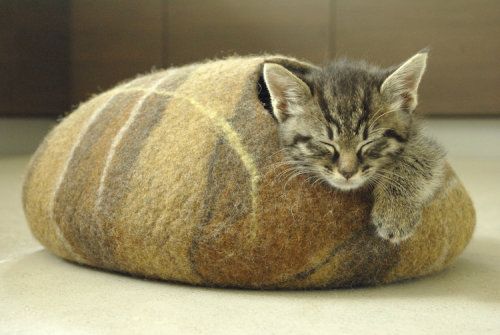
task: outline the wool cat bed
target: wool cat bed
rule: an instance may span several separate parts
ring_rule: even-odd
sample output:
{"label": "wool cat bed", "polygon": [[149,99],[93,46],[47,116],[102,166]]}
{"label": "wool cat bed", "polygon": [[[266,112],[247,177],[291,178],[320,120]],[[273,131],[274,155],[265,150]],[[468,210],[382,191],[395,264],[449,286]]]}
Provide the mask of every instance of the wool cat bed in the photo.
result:
{"label": "wool cat bed", "polygon": [[470,198],[452,169],[448,167],[444,184],[423,211],[422,221],[411,238],[397,245],[379,238],[369,220],[372,200],[369,191],[342,193],[319,183],[312,185],[304,175],[288,181],[277,132],[278,125],[263,105],[268,98],[261,89],[263,60],[271,59],[299,71],[303,64],[291,58],[264,56],[244,58],[238,57],[175,68],[139,77],[92,98],[67,117],[50,133],[32,158],[24,184],[23,201],[27,220],[34,235],[49,249],[62,258],[100,268],[146,277],[210,286],[256,288],[299,288],[348,287],[386,283],[424,275],[442,269],[456,259],[470,239],[475,225],[475,214]]}

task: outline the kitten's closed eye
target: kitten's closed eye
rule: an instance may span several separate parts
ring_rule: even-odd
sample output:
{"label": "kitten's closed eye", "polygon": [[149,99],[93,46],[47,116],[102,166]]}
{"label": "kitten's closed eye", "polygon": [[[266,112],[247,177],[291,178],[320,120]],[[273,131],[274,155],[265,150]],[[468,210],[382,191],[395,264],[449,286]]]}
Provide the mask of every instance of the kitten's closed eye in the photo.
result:
{"label": "kitten's closed eye", "polygon": [[378,140],[379,139],[372,139],[374,140],[370,140],[361,144],[358,149],[358,152],[361,152],[363,148],[364,148]]}
{"label": "kitten's closed eye", "polygon": [[375,138],[361,143],[360,144],[357,149],[356,154],[357,158],[360,163],[364,162],[363,156],[369,151],[372,146],[376,144],[376,142],[380,140],[381,138],[380,136],[379,138]]}
{"label": "kitten's closed eye", "polygon": [[387,138],[393,138],[397,140],[398,142],[402,142],[403,143],[407,141],[407,139],[406,139],[397,132],[396,131],[392,129],[389,129],[384,132],[383,136]]}
{"label": "kitten's closed eye", "polygon": [[330,151],[335,152],[337,151],[334,144],[329,142],[319,141],[319,142],[323,144],[328,148],[329,148]]}

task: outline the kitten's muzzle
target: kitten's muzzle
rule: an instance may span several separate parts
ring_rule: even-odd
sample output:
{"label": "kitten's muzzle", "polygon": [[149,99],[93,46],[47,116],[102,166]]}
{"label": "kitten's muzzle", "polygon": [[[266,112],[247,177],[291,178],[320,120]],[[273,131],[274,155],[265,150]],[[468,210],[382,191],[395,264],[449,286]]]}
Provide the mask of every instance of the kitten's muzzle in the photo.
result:
{"label": "kitten's muzzle", "polygon": [[347,180],[357,173],[358,169],[358,167],[351,168],[351,169],[343,167],[339,167],[338,171],[339,171],[340,174],[346,178],[346,180]]}
{"label": "kitten's muzzle", "polygon": [[338,168],[338,172],[347,180],[357,173],[358,171],[358,163],[356,155],[352,153],[342,153],[340,156]]}

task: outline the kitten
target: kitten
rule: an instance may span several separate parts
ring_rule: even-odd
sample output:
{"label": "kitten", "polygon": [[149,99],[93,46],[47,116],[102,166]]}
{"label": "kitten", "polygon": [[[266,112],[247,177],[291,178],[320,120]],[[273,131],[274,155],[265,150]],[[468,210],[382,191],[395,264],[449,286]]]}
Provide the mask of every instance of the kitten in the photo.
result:
{"label": "kitten", "polygon": [[390,69],[383,69],[360,62],[339,61],[322,68],[312,67],[300,70],[269,62],[264,64],[263,77],[271,99],[272,113],[279,124],[281,143],[287,155],[298,170],[314,175],[337,189],[345,191],[372,186],[374,203],[371,214],[371,222],[376,226],[378,235],[396,244],[410,237],[420,220],[422,207],[432,196],[443,180],[445,157],[443,149],[432,140],[423,135],[413,114],[417,105],[417,90],[426,66],[427,51],[423,50],[415,55],[401,65]]}

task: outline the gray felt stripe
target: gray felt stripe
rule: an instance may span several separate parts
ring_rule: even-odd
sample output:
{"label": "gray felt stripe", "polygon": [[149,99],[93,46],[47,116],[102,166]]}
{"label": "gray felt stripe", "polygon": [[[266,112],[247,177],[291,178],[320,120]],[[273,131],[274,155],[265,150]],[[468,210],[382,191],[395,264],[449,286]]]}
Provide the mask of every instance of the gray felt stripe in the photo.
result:
{"label": "gray felt stripe", "polygon": [[199,244],[204,232],[204,227],[211,221],[213,212],[215,207],[215,195],[219,193],[216,189],[218,184],[214,182],[214,171],[217,159],[219,158],[218,149],[223,144],[224,140],[221,136],[216,143],[214,150],[210,156],[208,165],[207,182],[207,189],[203,204],[203,211],[200,220],[194,228],[193,241],[189,253],[189,257],[192,271],[207,284],[213,284],[203,275],[201,270],[198,269],[197,255],[199,251]]}
{"label": "gray felt stripe", "polygon": [[[96,229],[95,218],[90,210],[93,206],[101,172],[104,165],[106,155],[114,133],[119,130],[131,108],[142,94],[137,92],[132,94],[120,93],[113,97],[97,117],[92,125],[82,137],[78,145],[75,149],[72,158],[68,163],[65,175],[55,195],[53,214],[55,222],[59,227],[63,235],[80,255],[94,265],[100,265],[101,253],[99,249],[95,247],[96,241],[103,240],[102,231]],[[117,113],[117,105],[121,107]]]}
{"label": "gray felt stripe", "polygon": [[345,273],[341,273],[338,277],[332,279],[324,287],[344,287],[349,288],[353,287],[380,284],[392,268],[397,265],[400,259],[399,247],[377,236],[374,229],[368,229],[363,236],[349,247],[348,255],[341,255],[341,264],[338,268],[348,269]]}
{"label": "gray felt stripe", "polygon": [[[338,268],[346,270],[338,274],[327,282],[320,285],[316,288],[325,288],[354,287],[362,285],[375,285],[381,283],[383,279],[387,274],[399,261],[399,257],[398,246],[394,245],[387,241],[383,240],[376,236],[374,228],[370,226],[366,226],[354,234],[351,238],[334,247],[324,260],[312,268],[302,271],[284,280],[278,282],[265,284],[262,288],[269,289],[273,289],[287,287],[293,288],[298,287],[302,287],[301,282],[305,281],[324,267],[329,265],[333,261],[340,261]],[[312,287],[312,284],[307,284],[306,287]]]}
{"label": "gray felt stripe", "polygon": [[[217,242],[216,238],[207,238],[211,235],[206,233],[211,225],[216,224],[218,231],[227,231],[227,228],[246,217],[252,211],[250,176],[241,162],[238,155],[224,137],[223,135],[216,143],[214,150],[210,158],[208,168],[206,195],[204,201],[202,214],[200,220],[194,230],[193,243],[190,250],[190,259],[193,272],[203,279],[208,284],[220,284],[211,280],[209,276],[205,275],[201,264],[206,256],[200,248],[200,241],[206,246],[210,246],[210,242]],[[233,214],[227,217],[221,222],[217,214],[221,212],[232,212]],[[229,170],[227,168],[227,162],[233,162]],[[215,223],[211,221],[215,217]],[[215,273],[218,269],[212,269]]]}
{"label": "gray felt stripe", "polygon": [[274,287],[278,287],[290,283],[294,283],[293,286],[300,286],[300,282],[305,280],[335,260],[340,261],[339,269],[349,269],[340,273],[335,277],[330,279],[328,283],[321,285],[321,287],[353,287],[363,285],[375,285],[381,282],[388,272],[396,265],[399,260],[399,256],[398,247],[376,236],[374,227],[367,225],[362,229],[355,233],[355,235],[333,249],[323,262],[308,270],[299,273],[288,280],[269,286]]}
{"label": "gray felt stripe", "polygon": [[[210,277],[210,273],[205,274],[198,263],[206,260],[200,247],[200,242],[205,239],[206,235],[205,230],[211,223],[214,212],[221,211],[228,211],[228,208],[234,207],[238,208],[236,215],[228,218],[219,225],[224,225],[224,228],[231,225],[247,215],[251,209],[250,198],[250,186],[249,182],[250,176],[241,163],[240,158],[227,141],[223,133],[216,143],[208,163],[207,186],[206,195],[204,201],[202,214],[198,223],[195,227],[193,241],[189,254],[192,270],[196,274],[207,284],[212,285],[218,285]],[[255,72],[249,76],[247,85],[244,89],[238,102],[232,113],[233,117],[228,120],[232,126],[237,125],[241,122],[246,123],[250,122],[255,115],[255,108],[247,109],[248,105],[248,101],[251,101],[250,95],[255,95],[255,79],[261,71],[262,65],[257,67]],[[235,190],[232,190],[228,199],[221,200],[224,192],[224,177],[231,179],[230,183],[240,186]],[[227,170],[226,162],[237,162],[237,167]],[[246,116],[244,120],[239,118],[242,113]],[[257,149],[250,146],[244,146],[248,149]],[[238,134],[241,135],[241,129],[237,129]],[[247,111],[244,113],[240,112],[243,108]],[[204,241],[205,246],[210,242]],[[242,127],[243,130],[250,127]],[[252,155],[255,159],[255,155],[252,151]],[[229,176],[230,173],[234,173],[234,175]]]}
{"label": "gray felt stripe", "polygon": [[354,236],[335,247],[332,250],[324,261],[320,263],[316,266],[307,270],[302,271],[298,273],[292,277],[281,282],[268,285],[270,289],[276,287],[281,287],[289,283],[305,280],[315,273],[320,269],[330,263],[332,259],[338,255],[342,251],[349,247],[355,242],[359,240],[363,235],[363,231],[358,231]]}
{"label": "gray felt stripe", "polygon": [[[97,208],[96,217],[104,231],[110,231],[120,211],[123,201],[127,194],[130,177],[132,173],[144,143],[151,133],[160,122],[168,106],[171,97],[167,97],[163,95],[152,93],[148,100],[143,104],[136,117],[130,125],[123,137],[112,159],[108,173],[104,181],[104,188],[101,196],[103,200]],[[158,90],[174,91],[188,79],[195,67],[184,68],[169,70],[164,75]],[[111,259],[116,249],[114,241],[113,234],[104,234],[103,250]]]}

